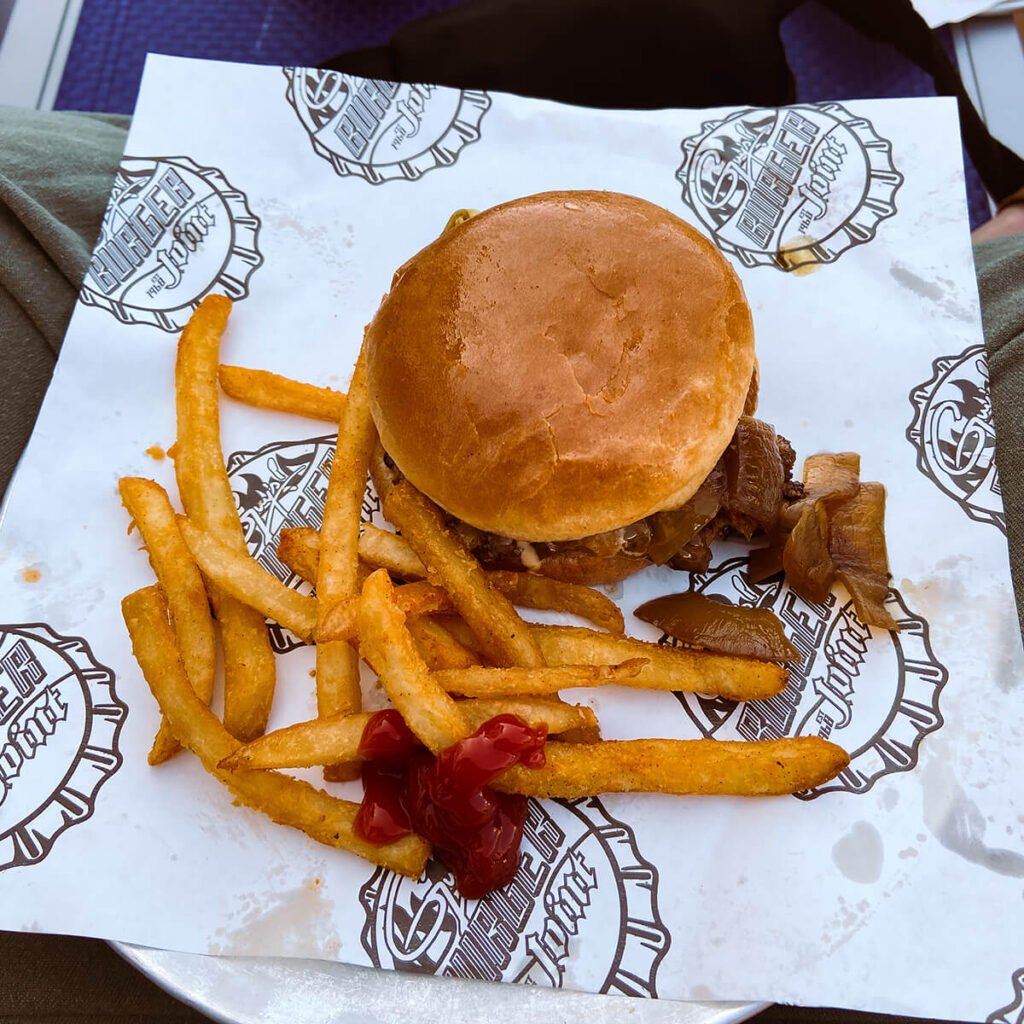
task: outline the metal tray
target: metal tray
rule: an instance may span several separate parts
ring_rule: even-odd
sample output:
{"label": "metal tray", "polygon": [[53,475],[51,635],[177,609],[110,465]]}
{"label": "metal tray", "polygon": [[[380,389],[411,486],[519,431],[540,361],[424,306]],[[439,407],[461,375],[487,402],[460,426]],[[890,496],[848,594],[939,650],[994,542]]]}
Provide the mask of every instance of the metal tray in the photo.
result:
{"label": "metal tray", "polygon": [[764,1009],[767,1003],[686,1002],[642,999],[393,972],[323,961],[280,958],[228,958],[166,951],[115,942],[110,945],[130,963],[179,1000],[224,1024],[448,1024],[508,1019],[519,1024],[622,1024],[738,1024]]}

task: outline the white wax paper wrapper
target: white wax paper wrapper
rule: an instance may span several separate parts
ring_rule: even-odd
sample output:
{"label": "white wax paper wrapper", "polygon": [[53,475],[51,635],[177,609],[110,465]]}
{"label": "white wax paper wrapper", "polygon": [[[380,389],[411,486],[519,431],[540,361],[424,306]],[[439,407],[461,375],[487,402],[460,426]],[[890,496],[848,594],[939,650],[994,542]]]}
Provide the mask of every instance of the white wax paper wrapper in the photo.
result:
{"label": "white wax paper wrapper", "polygon": [[[495,94],[358,81],[335,73],[151,58],[104,230],[37,427],[10,495],[0,541],[0,927],[86,934],[199,953],[314,956],[386,968],[664,998],[795,1001],[977,1020],[1014,1003],[1014,972],[1024,964],[1021,899],[1024,866],[1019,633],[1013,607],[954,104],[946,99],[830,103],[777,110],[601,112]],[[760,411],[803,455],[822,450],[859,450],[865,478],[885,482],[893,584],[887,604],[904,629],[892,635],[862,626],[839,588],[824,605],[807,605],[776,579],[753,586],[744,574],[744,549],[723,546],[695,588],[775,610],[804,656],[782,696],[753,706],[611,688],[578,695],[597,708],[606,738],[827,736],[852,752],[850,769],[816,793],[761,800],[618,796],[531,805],[520,873],[507,889],[479,902],[462,900],[436,865],[422,881],[400,879],[239,808],[189,755],[152,770],[145,757],[159,719],[120,622],[119,598],[153,579],[115,492],[120,475],[151,475],[174,492],[172,464],[153,458],[174,440],[173,369],[177,331],[202,295],[219,290],[236,298],[222,359],[345,388],[362,334],[397,266],[439,233],[450,213],[552,188],[632,192],[669,209],[711,236],[739,270],[755,316],[762,385]],[[282,524],[316,522],[323,504],[330,428],[223,401],[223,444],[251,548],[275,572],[274,540]],[[312,651],[276,629],[280,659],[273,727],[313,717]],[[648,597],[687,588],[686,575],[652,568],[627,581],[618,596],[627,613]],[[630,632],[656,640],[657,632],[630,617]]]}
{"label": "white wax paper wrapper", "polygon": [[995,0],[913,0],[913,5],[930,27],[935,28],[945,24],[955,24],[982,13],[1014,9],[1012,4],[1002,4]]}

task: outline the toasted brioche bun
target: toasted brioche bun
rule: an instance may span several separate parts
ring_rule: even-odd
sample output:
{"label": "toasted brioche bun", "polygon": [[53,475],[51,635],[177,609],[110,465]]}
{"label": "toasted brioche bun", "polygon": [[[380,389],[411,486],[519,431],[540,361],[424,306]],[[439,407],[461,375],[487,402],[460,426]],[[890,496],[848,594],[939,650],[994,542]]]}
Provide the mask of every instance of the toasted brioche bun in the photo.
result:
{"label": "toasted brioche bun", "polygon": [[527,541],[568,541],[618,528],[658,511],[680,506],[698,489],[731,439],[751,382],[755,352],[750,310],[735,272],[709,240],[673,214],[641,199],[609,192],[549,192],[495,206],[447,231],[401,267],[366,334],[367,373],[373,416],[384,447],[409,480],[450,514],[480,529]]}

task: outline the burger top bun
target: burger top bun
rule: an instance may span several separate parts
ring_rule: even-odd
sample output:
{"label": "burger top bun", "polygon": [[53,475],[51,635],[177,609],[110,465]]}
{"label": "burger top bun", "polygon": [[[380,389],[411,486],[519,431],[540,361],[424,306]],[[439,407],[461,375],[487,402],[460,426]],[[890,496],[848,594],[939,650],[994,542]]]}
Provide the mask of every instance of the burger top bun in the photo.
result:
{"label": "burger top bun", "polygon": [[449,513],[479,529],[526,541],[570,540],[618,528],[686,502],[706,478],[731,439],[751,383],[754,359],[752,316],[735,272],[709,240],[673,214],[644,200],[614,192],[547,192],[504,203],[451,228],[402,266],[366,333],[366,360],[372,414],[385,449],[408,480]]}

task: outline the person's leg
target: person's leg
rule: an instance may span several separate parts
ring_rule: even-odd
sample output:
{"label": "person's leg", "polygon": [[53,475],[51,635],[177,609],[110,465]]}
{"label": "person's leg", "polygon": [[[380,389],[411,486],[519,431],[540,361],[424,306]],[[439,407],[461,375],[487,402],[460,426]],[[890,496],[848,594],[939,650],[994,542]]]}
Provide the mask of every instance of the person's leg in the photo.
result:
{"label": "person's leg", "polygon": [[39,112],[0,107],[0,292],[0,357],[3,367],[4,392],[0,407],[0,495],[4,492],[31,430],[51,375],[100,224],[127,134],[128,117],[109,115]]}

